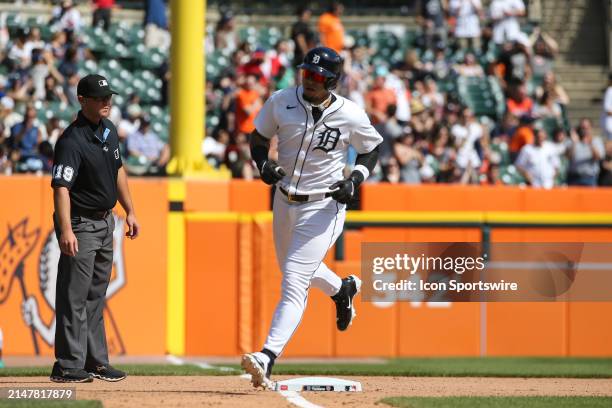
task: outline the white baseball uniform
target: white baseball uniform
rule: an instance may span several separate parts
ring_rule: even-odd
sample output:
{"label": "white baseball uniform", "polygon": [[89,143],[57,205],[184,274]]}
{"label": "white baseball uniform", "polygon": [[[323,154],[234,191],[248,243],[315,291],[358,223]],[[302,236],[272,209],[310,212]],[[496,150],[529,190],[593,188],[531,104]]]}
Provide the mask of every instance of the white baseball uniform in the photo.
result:
{"label": "white baseball uniform", "polygon": [[[281,299],[275,311],[269,334],[264,347],[277,355],[281,354],[285,346],[299,325],[306,305],[308,292],[311,285],[320,288],[325,294],[332,296],[338,292],[341,286],[341,279],[322,262],[328,250],[334,243],[342,231],[345,218],[345,205],[325,196],[331,185],[344,179],[343,172],[347,159],[349,144],[360,154],[371,153],[383,140],[371,124],[364,110],[349,100],[334,94],[336,100],[324,110],[319,120],[315,123],[312,113],[312,106],[302,97],[302,87],[293,87],[275,92],[266,102],[254,122],[258,133],[267,139],[278,134],[278,163],[288,174],[278,183],[273,206],[273,227],[277,260],[283,275]],[[310,196],[308,202],[292,202],[280,191],[279,187],[290,194]]]}

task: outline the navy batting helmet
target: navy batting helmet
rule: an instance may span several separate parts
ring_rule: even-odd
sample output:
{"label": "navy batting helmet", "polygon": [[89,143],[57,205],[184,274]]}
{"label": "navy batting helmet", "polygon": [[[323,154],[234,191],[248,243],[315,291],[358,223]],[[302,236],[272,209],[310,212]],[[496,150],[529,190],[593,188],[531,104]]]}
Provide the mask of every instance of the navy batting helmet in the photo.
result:
{"label": "navy batting helmet", "polygon": [[341,76],[342,70],[343,60],[337,52],[330,48],[326,47],[317,47],[312,49],[305,55],[303,63],[298,66],[298,68],[309,70],[320,74],[326,77],[325,85],[326,89],[334,89]]}

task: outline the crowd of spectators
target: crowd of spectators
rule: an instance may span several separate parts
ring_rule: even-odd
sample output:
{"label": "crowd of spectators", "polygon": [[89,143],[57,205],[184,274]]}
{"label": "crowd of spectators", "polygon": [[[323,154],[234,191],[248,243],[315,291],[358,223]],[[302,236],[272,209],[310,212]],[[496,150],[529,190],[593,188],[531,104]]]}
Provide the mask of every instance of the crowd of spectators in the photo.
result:
{"label": "crowd of spectators", "polygon": [[[299,63],[308,49],[319,43],[339,51],[345,60],[344,75],[336,92],[350,99],[365,109],[374,125],[384,138],[378,168],[369,182],[408,183],[523,184],[546,188],[558,185],[609,185],[612,142],[593,134],[592,124],[586,118],[573,126],[568,122],[567,109],[570,99],[554,74],[554,63],[558,50],[556,42],[535,24],[526,32],[521,29],[527,11],[522,0],[493,0],[486,9],[479,0],[422,0],[418,18],[419,30],[397,60],[377,58],[379,51],[375,44],[362,42],[345,31],[342,22],[343,4],[335,3],[317,18],[305,6],[297,11],[297,20],[288,32],[287,40],[282,38],[270,49],[253,48],[248,41],[240,42],[231,14],[226,14],[220,21],[209,44],[209,53],[217,49],[227,53],[232,64],[207,84],[207,114],[218,119],[208,130],[209,137],[203,144],[203,152],[213,166],[227,166],[235,177],[258,177],[249,157],[248,135],[253,129],[253,118],[268,96],[277,89],[299,84],[300,78],[294,67]],[[497,115],[478,116],[470,103],[441,85],[461,79],[486,81],[487,77],[494,78],[504,96]]]}
{"label": "crowd of spectators", "polygon": [[[523,184],[546,188],[558,185],[611,185],[612,126],[603,127],[605,139],[595,134],[588,118],[571,125],[566,117],[569,97],[555,76],[554,65],[559,46],[535,24],[525,26],[526,9],[523,0],[491,0],[485,8],[479,0],[421,0],[417,18],[418,28],[407,42],[411,30],[389,31],[385,38],[395,40],[392,56],[384,53],[373,32],[364,39],[359,32],[343,28],[343,4],[336,2],[317,16],[307,7],[298,8],[295,23],[268,48],[241,35],[233,13],[225,10],[205,40],[207,56],[222,54],[228,61],[213,75],[208,75],[205,90],[207,123],[201,151],[212,167],[229,169],[233,177],[249,179],[259,177],[250,158],[248,138],[257,113],[271,92],[301,83],[296,67],[308,50],[319,43],[337,50],[345,59],[343,76],[336,91],[364,108],[383,138],[379,165],[369,182],[406,183]],[[49,171],[55,141],[68,121],[59,117],[41,118],[41,107],[50,104],[63,104],[79,109],[75,91],[82,62],[95,58],[80,35],[85,22],[70,0],[61,0],[49,23],[55,34],[44,42],[37,28],[10,34],[0,20],[0,50],[2,59],[0,81],[0,173]],[[162,175],[170,154],[166,139],[155,133],[138,95],[128,95],[123,106],[114,106],[111,119],[118,127],[129,172],[136,174]],[[457,82],[482,83],[493,81],[502,93],[501,109],[482,113],[480,108],[457,92]],[[162,0],[155,0],[156,8],[147,11],[147,41],[154,46],[167,46],[168,36]],[[113,1],[96,1],[95,24],[109,29]],[[610,94],[608,113],[612,115],[612,90]]]}
{"label": "crowd of spectators", "polygon": [[[80,107],[76,92],[76,88],[87,62],[96,62],[97,58],[86,41],[85,20],[72,0],[60,0],[53,9],[50,18],[43,18],[47,38],[43,39],[40,27],[21,24],[19,28],[10,30],[8,22],[9,14],[3,13],[0,17],[0,174],[27,173],[48,173],[52,166],[54,147],[63,130],[72,120]],[[169,158],[169,148],[162,138],[151,129],[150,119],[141,106],[141,101],[137,95],[127,95],[125,106],[113,106],[110,119],[117,125],[122,144],[125,162],[130,172],[138,174],[164,175],[164,168]],[[93,16],[92,23],[104,30],[110,30],[114,0],[94,0],[93,4]],[[154,31],[151,27],[165,24],[165,6],[162,0],[148,2],[152,8],[147,14],[144,22],[147,30]],[[145,37],[145,41],[159,37],[156,33]],[[153,44],[158,47],[158,41]]]}

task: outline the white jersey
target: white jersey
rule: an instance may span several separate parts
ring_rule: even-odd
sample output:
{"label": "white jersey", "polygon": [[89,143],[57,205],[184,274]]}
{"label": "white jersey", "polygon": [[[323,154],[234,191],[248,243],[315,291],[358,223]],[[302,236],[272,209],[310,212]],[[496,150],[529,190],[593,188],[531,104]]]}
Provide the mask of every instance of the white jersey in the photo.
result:
{"label": "white jersey", "polygon": [[290,193],[301,195],[327,193],[331,185],[344,179],[343,172],[347,159],[348,148],[350,144],[360,154],[368,153],[375,149],[382,141],[382,137],[374,128],[364,110],[348,99],[335,94],[336,100],[324,110],[320,119],[315,124],[312,114],[312,106],[303,99],[301,86],[277,91],[267,100],[255,119],[255,127],[258,133],[269,139],[278,134],[278,163],[288,174],[277,184]]}
{"label": "white jersey", "polygon": [[523,0],[493,0],[490,6],[490,15],[495,21],[493,29],[493,39],[495,43],[500,44],[507,41],[513,41],[519,38],[521,31],[518,19],[514,16],[508,16],[505,14],[510,13],[514,14],[518,12],[525,12],[525,6]]}

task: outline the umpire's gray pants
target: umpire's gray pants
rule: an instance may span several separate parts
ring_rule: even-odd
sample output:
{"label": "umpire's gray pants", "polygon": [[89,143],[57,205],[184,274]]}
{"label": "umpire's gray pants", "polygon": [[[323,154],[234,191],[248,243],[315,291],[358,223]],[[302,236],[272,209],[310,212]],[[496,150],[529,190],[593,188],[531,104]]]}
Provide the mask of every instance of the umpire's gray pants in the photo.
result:
{"label": "umpire's gray pants", "polygon": [[[78,252],[74,258],[61,253],[59,263],[56,290],[56,314],[55,357],[62,368],[83,368],[108,363],[108,354],[103,316],[106,293],[112,271],[114,218],[112,213],[104,219],[95,219],[79,216],[71,217],[72,228],[78,242]],[[59,240],[60,233],[58,220],[54,217],[56,234]]]}

